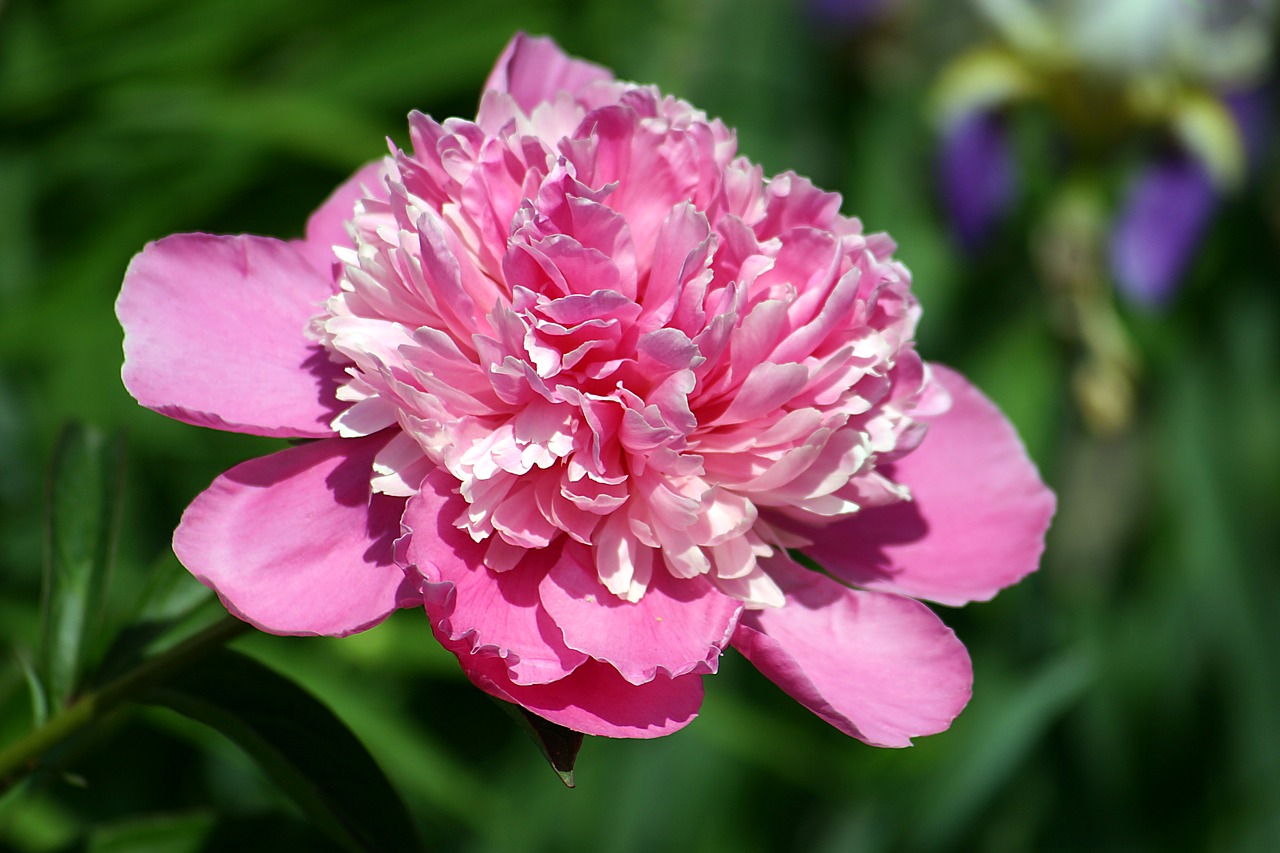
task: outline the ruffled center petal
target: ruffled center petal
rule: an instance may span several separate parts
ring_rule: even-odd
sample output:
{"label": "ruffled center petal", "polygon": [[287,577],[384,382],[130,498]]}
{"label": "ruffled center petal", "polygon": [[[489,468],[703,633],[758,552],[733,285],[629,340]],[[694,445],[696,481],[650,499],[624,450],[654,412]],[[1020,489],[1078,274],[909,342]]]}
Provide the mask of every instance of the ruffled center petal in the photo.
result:
{"label": "ruffled center petal", "polygon": [[[573,547],[574,568],[616,601],[639,603],[659,584],[684,598],[705,588],[754,608],[782,605],[782,593],[760,561],[786,547],[787,537],[760,513],[765,509],[816,524],[858,512],[864,494],[907,496],[906,488],[884,482],[876,463],[907,453],[923,435],[915,407],[939,395],[910,343],[919,314],[905,269],[891,258],[892,244],[838,213],[839,198],[790,173],[769,181],[736,151],[732,131],[686,104],[647,87],[604,81],[593,66],[556,64],[567,88],[533,94],[508,81],[486,95],[478,123],[411,116],[412,151],[394,150],[386,164],[388,197],[363,199],[351,225],[355,247],[341,252],[340,289],[314,324],[325,346],[351,365],[340,398],[351,404],[333,423],[339,433],[356,437],[393,426],[400,432],[376,459],[373,489],[392,495],[411,495],[429,470],[447,471],[465,504],[449,522],[479,546],[478,561],[497,574],[519,568],[526,552]],[[512,56],[505,75],[528,57]]]}

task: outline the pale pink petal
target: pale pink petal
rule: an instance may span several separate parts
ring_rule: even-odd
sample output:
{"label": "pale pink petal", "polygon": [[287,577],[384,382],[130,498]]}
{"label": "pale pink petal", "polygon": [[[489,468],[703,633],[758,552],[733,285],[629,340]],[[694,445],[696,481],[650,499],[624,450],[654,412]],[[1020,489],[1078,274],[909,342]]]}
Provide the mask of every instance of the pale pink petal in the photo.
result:
{"label": "pale pink petal", "polygon": [[435,467],[423,454],[421,448],[409,433],[397,431],[394,436],[378,454],[373,463],[373,474],[370,483],[374,491],[400,497],[409,497],[417,494],[421,482]]}
{"label": "pale pink petal", "polygon": [[709,153],[698,146],[694,134],[677,131],[666,133],[645,123],[631,108],[633,103],[623,106],[607,106],[593,112],[583,121],[599,144],[599,157],[595,174],[596,180],[619,184],[606,202],[625,216],[638,257],[653,258],[657,238],[669,214],[677,204],[693,198],[697,188],[699,155]]}
{"label": "pale pink petal", "polygon": [[408,538],[401,558],[425,578],[426,608],[435,629],[450,640],[460,642],[466,654],[492,650],[506,664],[509,679],[522,684],[543,683],[563,678],[586,660],[586,655],[568,648],[539,600],[538,588],[553,554],[534,550],[516,567],[508,571],[493,571],[482,564],[489,543],[478,543],[449,521],[466,510],[466,503],[454,491],[457,481],[437,469],[426,478],[418,495],[410,500],[403,521]]}
{"label": "pale pink petal", "polygon": [[758,303],[731,334],[730,356],[727,376],[735,385],[741,383],[746,375],[754,368],[768,362],[768,356],[790,331],[787,314],[787,303],[781,299],[769,299]]}
{"label": "pale pink petal", "polygon": [[761,362],[752,368],[733,401],[723,415],[716,419],[716,424],[723,425],[736,424],[758,419],[777,410],[800,392],[808,381],[810,371],[803,365],[794,363],[784,364]]}
{"label": "pale pink petal", "polygon": [[602,524],[590,542],[598,579],[610,593],[628,601],[636,601],[642,597],[651,578],[655,555],[652,549],[640,543],[631,530],[627,514],[619,512],[613,514]]}
{"label": "pale pink petal", "polygon": [[808,226],[818,229],[832,228],[838,215],[841,199],[839,194],[824,191],[813,185],[811,181],[792,172],[786,172],[775,177],[767,184],[766,214],[762,220],[753,224],[756,232],[762,239],[783,233],[790,229]]}
{"label": "pale pink petal", "polygon": [[1054,494],[1046,488],[1012,427],[999,410],[963,377],[948,368],[932,365],[935,375],[953,396],[951,411],[932,420],[923,442],[916,450],[881,471],[911,490],[913,501],[866,509],[820,530],[803,532],[815,542],[804,551],[827,570],[859,586],[903,593],[951,605],[986,599],[1035,570],[1044,547],[1044,536],[1055,508]]}
{"label": "pale pink petal", "polygon": [[327,270],[336,259],[333,252],[333,246],[351,247],[355,244],[346,228],[354,216],[356,203],[365,197],[384,201],[390,196],[385,182],[386,167],[382,159],[367,164],[358,170],[332,193],[313,213],[307,222],[303,250],[319,270]]}
{"label": "pale pink petal", "polygon": [[477,686],[499,699],[515,703],[552,722],[589,735],[623,738],[653,738],[670,734],[684,727],[696,717],[703,697],[702,679],[696,674],[673,679],[661,676],[640,686],[626,682],[612,666],[595,661],[588,661],[561,680],[549,684],[517,685],[510,681],[502,661],[495,654],[482,652],[471,655],[463,644],[451,642],[437,632],[437,637],[445,647],[457,655],[465,673]]}
{"label": "pale pink petal", "polygon": [[842,731],[873,745],[895,747],[910,746],[911,738],[944,731],[969,700],[972,682],[971,662],[964,647],[955,636],[923,603],[896,595],[851,589],[784,559],[770,559],[767,569],[786,594],[786,605],[780,608],[744,612],[732,642],[761,672],[813,712]]}
{"label": "pale pink petal", "polygon": [[612,80],[612,73],[603,67],[566,56],[553,41],[545,37],[532,37],[519,32],[507,45],[485,84],[483,89],[509,92],[521,108],[528,113],[541,103],[553,100],[555,94],[561,90],[576,94],[592,82]]}
{"label": "pale pink petal", "polygon": [[141,404],[186,423],[266,436],[325,437],[332,435],[329,423],[339,410],[334,394],[342,372],[320,345],[307,336],[307,327],[333,289],[330,276],[317,270],[295,245],[268,238],[189,234],[172,236],[147,245],[130,263],[115,310],[125,330],[123,380],[126,387]]}
{"label": "pale pink petal", "polygon": [[174,552],[195,577],[216,592],[231,612],[262,630],[276,634],[344,636],[370,628],[399,606],[421,602],[417,578],[409,577],[393,560],[393,541],[399,533],[404,500],[370,493],[370,466],[385,437],[361,439],[332,439],[298,446],[240,464],[217,478],[187,509],[174,536]]}
{"label": "pale pink petal", "polygon": [[691,673],[715,672],[719,655],[731,635],[740,606],[702,578],[679,580],[664,572],[655,572],[642,598],[636,602],[626,601],[610,593],[598,579],[588,550],[576,545],[567,547],[560,561],[549,570],[540,587],[541,600],[563,633],[567,645],[614,666],[633,685],[647,683],[662,674],[673,677]]}
{"label": "pale pink petal", "polygon": [[640,300],[645,315],[642,321],[646,328],[655,328],[671,319],[681,296],[691,280],[702,274],[710,258],[712,248],[710,227],[706,215],[687,203],[677,204],[667,215],[657,235],[649,275],[643,296]]}
{"label": "pale pink petal", "polygon": [[358,401],[332,421],[332,427],[341,437],[348,438],[369,436],[395,424],[397,420],[397,410],[393,403],[381,397],[375,396]]}
{"label": "pale pink petal", "polygon": [[731,577],[723,575],[713,578],[713,582],[727,595],[751,605],[754,609],[783,607],[785,600],[782,591],[766,572],[757,564],[745,574]]}

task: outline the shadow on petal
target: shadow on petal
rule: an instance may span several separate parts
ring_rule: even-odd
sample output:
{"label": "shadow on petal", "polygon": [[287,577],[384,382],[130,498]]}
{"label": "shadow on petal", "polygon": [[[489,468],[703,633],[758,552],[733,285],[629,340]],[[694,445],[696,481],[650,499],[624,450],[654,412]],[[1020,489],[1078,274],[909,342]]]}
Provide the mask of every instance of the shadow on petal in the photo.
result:
{"label": "shadow on petal", "polygon": [[326,423],[337,417],[349,404],[339,400],[336,395],[337,389],[349,379],[345,371],[345,365],[334,361],[330,354],[318,343],[309,348],[309,353],[299,366],[314,378],[318,405],[321,411],[325,413]]}

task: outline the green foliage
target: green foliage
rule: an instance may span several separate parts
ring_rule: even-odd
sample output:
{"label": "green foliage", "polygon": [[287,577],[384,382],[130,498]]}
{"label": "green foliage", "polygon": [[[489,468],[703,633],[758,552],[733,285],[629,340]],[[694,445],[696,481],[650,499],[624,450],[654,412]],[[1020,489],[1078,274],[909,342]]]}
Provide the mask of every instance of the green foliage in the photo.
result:
{"label": "green foliage", "polygon": [[200,853],[215,823],[215,817],[210,813],[196,813],[139,817],[102,826],[95,830],[87,846],[88,853]]}
{"label": "green foliage", "polygon": [[45,529],[47,538],[42,615],[42,636],[36,676],[42,686],[46,707],[63,707],[77,689],[104,626],[106,593],[113,560],[123,484],[123,445],[119,439],[110,439],[97,430],[74,424],[64,430],[56,446],[49,476]]}
{"label": "green foliage", "polygon": [[316,826],[350,850],[376,853],[418,850],[412,821],[395,791],[359,741],[333,713],[295,683],[250,658],[225,649],[206,658],[143,694],[142,701],[162,705],[214,728],[245,750]]}

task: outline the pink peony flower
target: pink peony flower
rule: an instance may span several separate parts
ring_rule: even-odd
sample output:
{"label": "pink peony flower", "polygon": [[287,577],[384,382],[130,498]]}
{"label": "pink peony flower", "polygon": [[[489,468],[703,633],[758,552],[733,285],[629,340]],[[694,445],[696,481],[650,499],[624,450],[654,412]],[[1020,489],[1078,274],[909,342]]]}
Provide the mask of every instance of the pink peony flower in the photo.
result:
{"label": "pink peony flower", "polygon": [[[957,373],[922,362],[911,341],[920,312],[891,240],[838,213],[840,198],[789,172],[766,181],[759,167],[736,155],[733,131],[684,102],[564,55],[550,40],[516,36],[487,82],[476,121],[410,116],[411,148],[361,170],[314,213],[301,240],[180,234],[148,245],[130,264],[117,308],[126,333],[124,383],[141,404],[188,423],[262,435],[319,439],[235,466],[192,502],[174,536],[178,558],[239,617],[273,634],[345,635],[372,627],[398,607],[424,607],[435,635],[482,690],[582,733],[627,737],[663,736],[689,723],[700,706],[703,682],[730,643],[787,692],[837,728],[874,745],[898,746],[946,728],[970,696],[971,669],[965,648],[920,599],[953,605],[988,597],[1036,568],[1054,503],[1004,416]],[[796,562],[798,552],[824,566],[825,574]]]}

